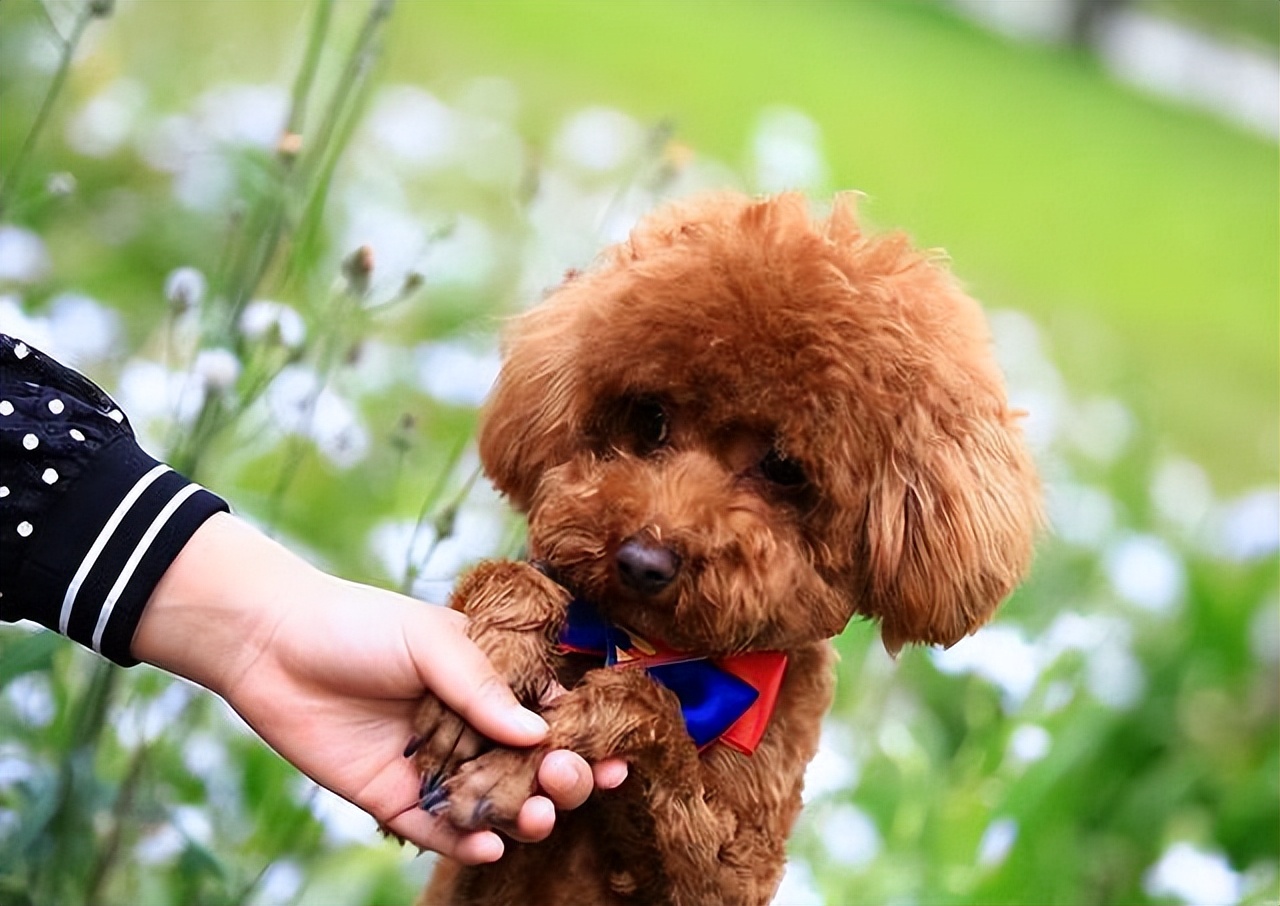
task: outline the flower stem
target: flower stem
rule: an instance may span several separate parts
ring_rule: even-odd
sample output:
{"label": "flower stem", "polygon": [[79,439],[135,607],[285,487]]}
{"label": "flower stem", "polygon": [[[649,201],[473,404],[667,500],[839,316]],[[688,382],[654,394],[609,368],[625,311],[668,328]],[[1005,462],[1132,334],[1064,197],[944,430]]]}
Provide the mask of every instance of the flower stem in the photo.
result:
{"label": "flower stem", "polygon": [[300,134],[303,128],[309,97],[327,36],[334,3],[333,0],[320,0],[312,24],[302,65],[299,70],[292,89],[290,108],[285,127],[286,133],[293,134]]}
{"label": "flower stem", "polygon": [[37,141],[48,123],[53,107],[65,84],[76,49],[90,21],[105,14],[103,6],[95,0],[87,0],[81,6],[68,36],[61,40],[61,51],[56,71],[34,120],[23,141],[7,174],[0,176],[0,218],[4,215],[10,205],[12,196],[21,185],[21,178]]}

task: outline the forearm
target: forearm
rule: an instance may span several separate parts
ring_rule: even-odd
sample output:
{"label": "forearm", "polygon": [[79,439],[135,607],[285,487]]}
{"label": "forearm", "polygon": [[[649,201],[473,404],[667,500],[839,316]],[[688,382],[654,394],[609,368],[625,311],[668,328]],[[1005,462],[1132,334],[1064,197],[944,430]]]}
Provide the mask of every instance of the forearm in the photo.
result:
{"label": "forearm", "polygon": [[222,512],[207,520],[195,533],[154,588],[132,641],[132,653],[135,658],[185,677],[223,695],[263,653],[290,602],[306,599],[312,586],[318,589],[327,579],[321,572],[238,518]]}

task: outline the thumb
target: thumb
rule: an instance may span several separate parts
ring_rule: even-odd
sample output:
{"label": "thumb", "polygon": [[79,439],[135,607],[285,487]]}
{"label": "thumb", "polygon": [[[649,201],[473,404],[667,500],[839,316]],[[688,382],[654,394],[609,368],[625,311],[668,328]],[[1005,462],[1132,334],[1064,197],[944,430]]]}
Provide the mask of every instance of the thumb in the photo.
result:
{"label": "thumb", "polygon": [[544,719],[520,705],[508,685],[496,671],[486,656],[462,630],[466,620],[456,618],[456,611],[443,611],[451,616],[446,624],[432,627],[429,639],[417,645],[410,641],[411,651],[425,687],[436,695],[477,731],[498,743],[515,746],[533,746],[545,738],[548,729]]}

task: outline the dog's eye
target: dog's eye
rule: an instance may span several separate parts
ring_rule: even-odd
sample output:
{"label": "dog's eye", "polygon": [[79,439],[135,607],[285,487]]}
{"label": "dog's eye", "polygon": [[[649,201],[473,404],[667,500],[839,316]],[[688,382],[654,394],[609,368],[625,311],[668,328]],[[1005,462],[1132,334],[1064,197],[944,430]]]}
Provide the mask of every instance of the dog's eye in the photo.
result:
{"label": "dog's eye", "polygon": [[776,450],[771,450],[760,463],[761,474],[769,481],[779,486],[789,488],[797,488],[806,484],[808,480],[803,468],[800,464],[784,456]]}
{"label": "dog's eye", "polygon": [[662,405],[654,399],[642,398],[631,401],[628,407],[627,420],[629,429],[635,444],[636,452],[643,454],[656,450],[667,442],[669,435],[669,423],[666,412]]}

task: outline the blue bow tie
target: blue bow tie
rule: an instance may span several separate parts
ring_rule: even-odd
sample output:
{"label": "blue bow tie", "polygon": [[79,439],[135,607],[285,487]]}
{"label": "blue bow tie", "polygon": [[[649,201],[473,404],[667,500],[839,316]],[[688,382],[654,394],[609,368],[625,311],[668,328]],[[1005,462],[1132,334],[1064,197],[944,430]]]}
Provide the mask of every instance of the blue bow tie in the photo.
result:
{"label": "blue bow tie", "polygon": [[[714,659],[664,650],[605,620],[590,603],[577,598],[570,603],[560,642],[562,650],[601,656],[606,667],[638,666],[677,696],[687,730],[699,749],[721,739],[750,755],[762,735],[773,706],[785,666],[785,656],[777,652],[762,652]],[[764,693],[767,711],[749,721],[741,734],[725,736],[762,699]]]}

